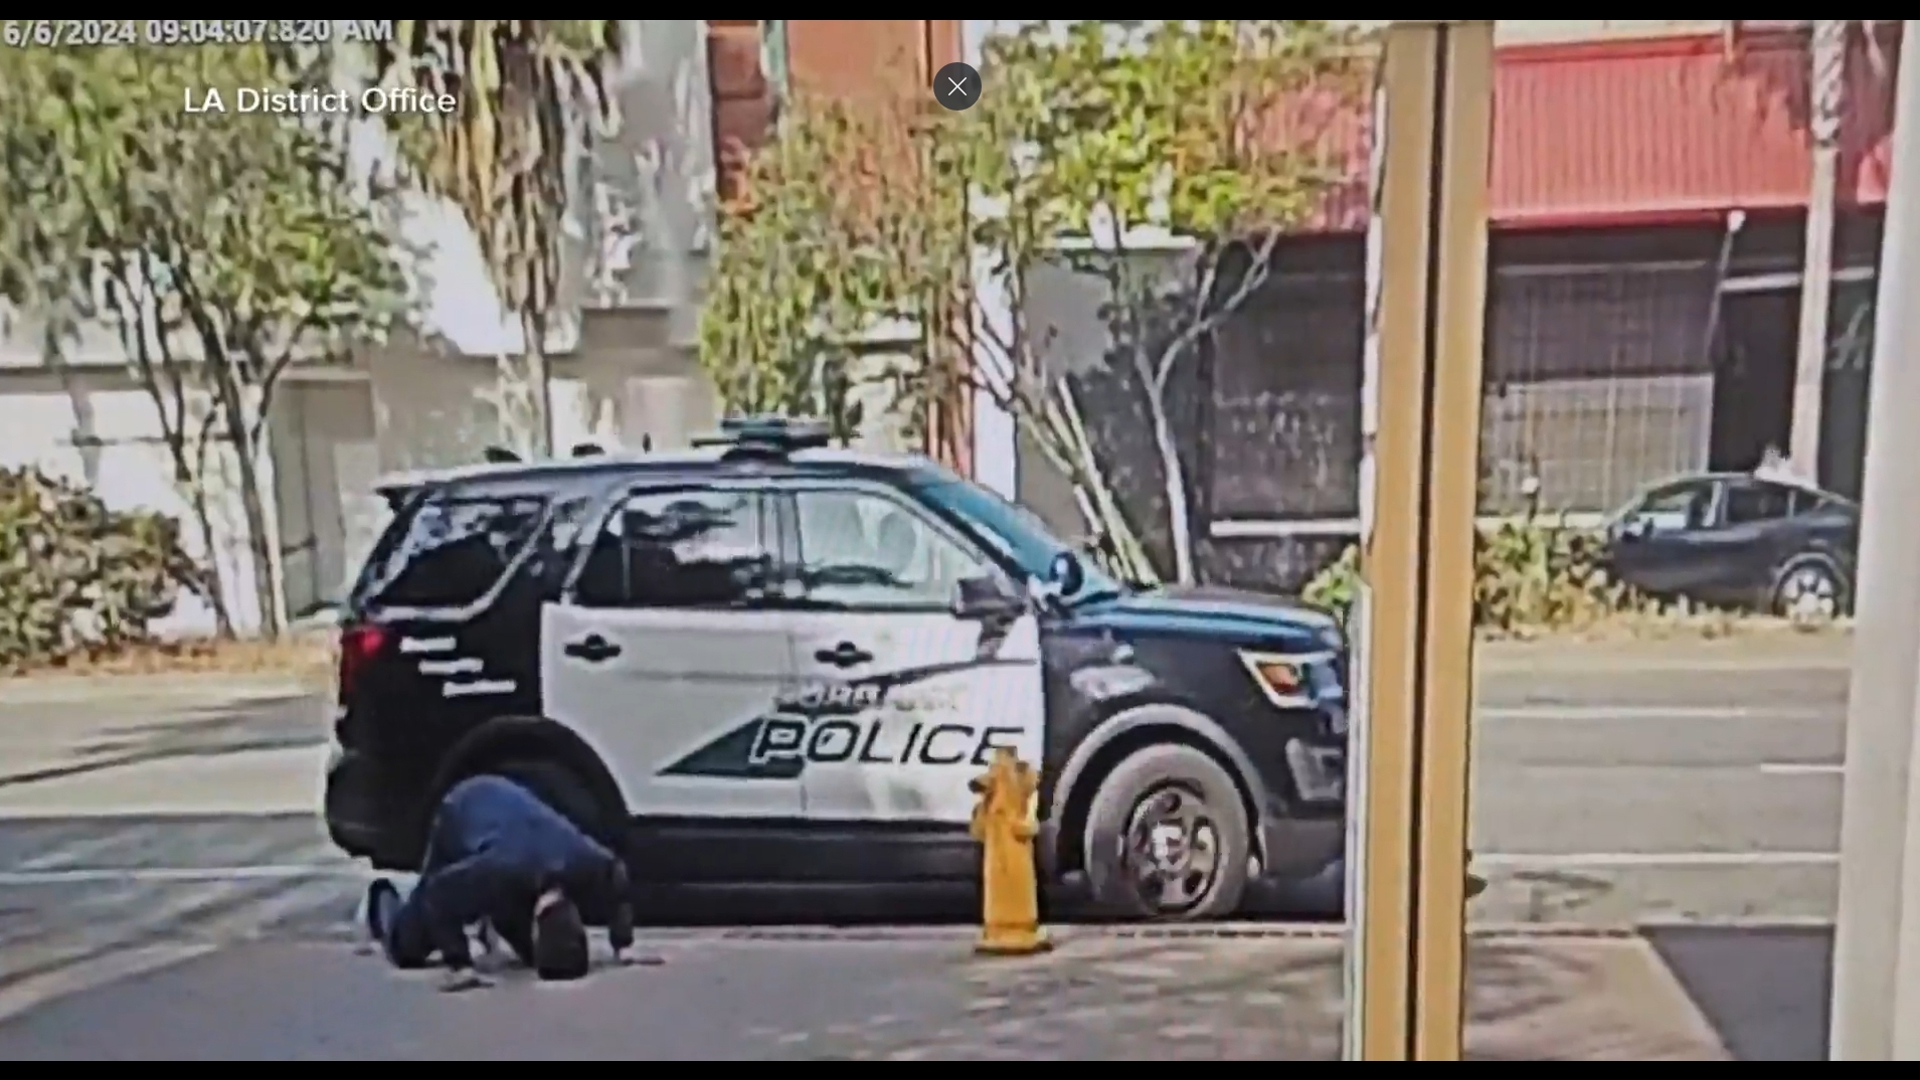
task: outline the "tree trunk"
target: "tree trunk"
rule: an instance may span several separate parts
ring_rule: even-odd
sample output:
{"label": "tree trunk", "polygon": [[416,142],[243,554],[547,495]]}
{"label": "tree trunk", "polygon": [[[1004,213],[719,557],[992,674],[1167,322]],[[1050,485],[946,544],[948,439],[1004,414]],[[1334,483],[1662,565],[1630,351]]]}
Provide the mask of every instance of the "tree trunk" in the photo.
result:
{"label": "tree trunk", "polygon": [[1844,21],[1815,21],[1811,34],[1810,75],[1812,156],[1809,204],[1805,232],[1801,300],[1788,455],[1790,466],[1804,478],[1819,483],[1819,454],[1832,276],[1832,249],[1838,185],[1839,129],[1845,106],[1845,59],[1848,23]]}
{"label": "tree trunk", "polygon": [[[216,636],[224,640],[234,638],[234,628],[218,568],[216,539],[205,486],[205,425],[189,451],[187,389],[183,374],[168,344],[166,327],[157,328],[159,358],[154,357],[148,343],[147,324],[137,309],[130,311],[124,303],[114,304],[114,318],[119,338],[132,361],[135,375],[154,406],[172,466],[175,484],[189,504],[207,561],[208,576],[204,590],[198,590],[214,618]],[[53,358],[66,379],[65,360]],[[131,291],[124,274],[119,280],[120,288]]]}
{"label": "tree trunk", "polygon": [[529,446],[535,458],[551,458],[554,452],[554,428],[552,414],[551,384],[548,360],[544,352],[546,320],[541,313],[527,313],[522,317],[523,335],[525,342],[525,371],[529,386],[529,400],[531,412],[531,428]]}
{"label": "tree trunk", "polygon": [[1170,542],[1174,560],[1174,578],[1179,584],[1192,584],[1195,580],[1190,504],[1184,470],[1176,437],[1169,419],[1162,394],[1149,385],[1146,390],[1155,443],[1161,462],[1164,491],[1167,507]]}
{"label": "tree trunk", "polygon": [[209,363],[209,373],[215,388],[225,428],[233,445],[256,602],[260,620],[261,636],[269,640],[280,640],[284,629],[274,571],[277,554],[274,536],[269,526],[256,458],[259,441],[255,436],[264,432],[265,422],[252,423],[242,390],[225,362]]}

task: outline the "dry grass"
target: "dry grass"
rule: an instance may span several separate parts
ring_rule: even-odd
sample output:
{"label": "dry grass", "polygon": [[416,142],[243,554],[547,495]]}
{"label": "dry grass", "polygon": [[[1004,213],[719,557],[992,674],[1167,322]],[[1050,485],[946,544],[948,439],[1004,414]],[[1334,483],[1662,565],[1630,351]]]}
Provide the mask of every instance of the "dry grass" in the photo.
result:
{"label": "dry grass", "polygon": [[209,674],[286,677],[310,685],[323,685],[331,678],[335,664],[334,646],[330,638],[304,634],[278,642],[200,638],[148,644],[103,655],[71,658],[61,663],[0,673],[0,677],[48,677],[146,676],[205,673]]}
{"label": "dry grass", "polygon": [[1658,641],[1663,640],[1710,640],[1763,637],[1774,638],[1844,636],[1851,633],[1851,619],[1817,623],[1798,623],[1776,617],[1710,609],[1697,611],[1630,610],[1610,613],[1576,625],[1556,627],[1518,627],[1506,630],[1482,629],[1479,636],[1484,640]]}

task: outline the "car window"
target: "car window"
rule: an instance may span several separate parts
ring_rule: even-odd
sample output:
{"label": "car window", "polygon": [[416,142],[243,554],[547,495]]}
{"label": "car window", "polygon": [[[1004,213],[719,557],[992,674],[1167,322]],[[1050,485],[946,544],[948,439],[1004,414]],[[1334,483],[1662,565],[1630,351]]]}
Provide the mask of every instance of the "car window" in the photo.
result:
{"label": "car window", "polygon": [[1650,531],[1663,532],[1697,528],[1703,524],[1710,500],[1711,488],[1696,481],[1657,489],[1645,496],[1634,516],[1644,521]]}
{"label": "car window", "polygon": [[574,587],[574,601],[582,606],[640,608],[733,608],[759,602],[773,561],[761,496],[748,490],[681,490],[641,492],[628,498],[608,516],[593,542]]}
{"label": "car window", "polygon": [[894,500],[871,493],[841,490],[803,490],[795,493],[800,547],[800,581],[809,602],[853,609],[943,609],[951,604],[959,581],[993,573],[992,567],[924,518]]}
{"label": "car window", "polygon": [[360,593],[367,606],[432,608],[463,607],[485,596],[538,531],[546,501],[535,497],[495,497],[450,495],[425,498],[395,519],[369,559]]}
{"label": "car window", "polygon": [[1788,517],[1792,511],[1793,493],[1791,489],[1774,484],[1737,482],[1729,484],[1726,490],[1722,518],[1724,525],[1733,526],[1779,520]]}

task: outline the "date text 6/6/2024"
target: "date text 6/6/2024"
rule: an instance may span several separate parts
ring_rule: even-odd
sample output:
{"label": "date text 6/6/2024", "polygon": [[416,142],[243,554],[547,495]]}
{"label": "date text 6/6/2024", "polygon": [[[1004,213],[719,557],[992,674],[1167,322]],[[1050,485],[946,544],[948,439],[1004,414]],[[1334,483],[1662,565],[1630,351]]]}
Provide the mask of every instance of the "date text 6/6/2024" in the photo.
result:
{"label": "date text 6/6/2024", "polygon": [[184,20],[62,19],[58,20],[7,20],[0,28],[0,43],[15,48],[153,45],[157,46],[243,44],[321,44],[331,42],[388,42],[393,39],[394,23],[390,20]]}

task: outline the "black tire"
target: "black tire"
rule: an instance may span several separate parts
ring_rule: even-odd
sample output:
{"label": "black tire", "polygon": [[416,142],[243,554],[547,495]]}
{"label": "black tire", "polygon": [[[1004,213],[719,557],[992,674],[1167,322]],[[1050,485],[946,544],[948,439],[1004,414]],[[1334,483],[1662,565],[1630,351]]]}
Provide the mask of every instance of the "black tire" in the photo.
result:
{"label": "black tire", "polygon": [[1796,621],[1827,621],[1848,614],[1851,603],[1850,587],[1843,573],[1829,560],[1820,556],[1807,556],[1790,560],[1776,575],[1770,599],[1771,614]]}
{"label": "black tire", "polygon": [[[1140,920],[1191,921],[1229,917],[1239,909],[1247,887],[1251,847],[1249,822],[1237,785],[1227,771],[1207,754],[1190,746],[1170,743],[1146,747],[1125,759],[1102,780],[1088,812],[1084,856],[1095,907],[1102,915]],[[1149,833],[1156,817],[1185,831],[1184,841],[1162,873],[1149,875],[1153,853]],[[1144,882],[1151,875],[1163,887],[1157,891]]]}

